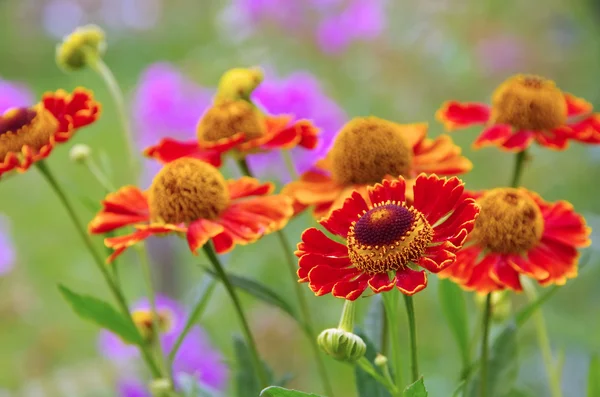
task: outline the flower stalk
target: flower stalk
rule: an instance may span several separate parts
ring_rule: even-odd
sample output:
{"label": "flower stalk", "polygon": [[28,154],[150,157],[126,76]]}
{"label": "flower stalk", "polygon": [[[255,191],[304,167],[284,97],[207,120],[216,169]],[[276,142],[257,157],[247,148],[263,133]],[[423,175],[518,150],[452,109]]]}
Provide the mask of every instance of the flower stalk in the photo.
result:
{"label": "flower stalk", "polygon": [[415,314],[413,300],[412,296],[404,295],[403,294],[408,318],[410,340],[411,362],[411,366],[412,382],[416,382],[419,378],[418,359],[417,344],[416,327]]}
{"label": "flower stalk", "polygon": [[403,376],[403,365],[404,361],[402,356],[399,342],[400,338],[399,322],[397,317],[398,311],[398,293],[394,290],[393,290],[383,294],[384,306],[389,330],[390,346],[394,370],[394,378],[395,384],[400,391],[404,385]]}

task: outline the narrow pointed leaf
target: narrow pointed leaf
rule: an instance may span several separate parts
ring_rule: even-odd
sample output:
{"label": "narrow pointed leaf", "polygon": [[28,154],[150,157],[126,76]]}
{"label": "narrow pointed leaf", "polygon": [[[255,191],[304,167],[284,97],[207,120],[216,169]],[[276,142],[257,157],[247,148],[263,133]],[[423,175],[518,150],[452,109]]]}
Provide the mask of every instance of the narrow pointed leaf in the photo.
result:
{"label": "narrow pointed leaf", "polygon": [[442,310],[455,341],[464,367],[470,362],[470,357],[469,331],[467,309],[464,294],[460,287],[456,284],[447,279],[439,280],[439,289],[438,293]]}
{"label": "narrow pointed leaf", "polygon": [[60,284],[58,287],[63,297],[71,306],[77,315],[84,319],[94,322],[100,326],[118,335],[126,342],[133,344],[139,344],[143,343],[140,335],[134,324],[128,319],[118,312],[108,303],[92,296],[78,294]]}
{"label": "narrow pointed leaf", "polygon": [[415,382],[407,387],[403,392],[403,397],[427,397],[428,393],[425,387],[423,377],[421,377]]}
{"label": "narrow pointed leaf", "polygon": [[275,386],[272,386],[265,389],[260,393],[260,397],[323,397],[316,394],[307,393],[295,390],[287,389]]}
{"label": "narrow pointed leaf", "polygon": [[[234,351],[236,359],[235,384],[236,397],[255,397],[259,395],[261,391],[261,386],[257,377],[250,351],[244,340],[237,336],[234,336]],[[264,363],[263,364],[268,377],[268,381],[271,385],[273,382],[273,374],[271,369]]]}

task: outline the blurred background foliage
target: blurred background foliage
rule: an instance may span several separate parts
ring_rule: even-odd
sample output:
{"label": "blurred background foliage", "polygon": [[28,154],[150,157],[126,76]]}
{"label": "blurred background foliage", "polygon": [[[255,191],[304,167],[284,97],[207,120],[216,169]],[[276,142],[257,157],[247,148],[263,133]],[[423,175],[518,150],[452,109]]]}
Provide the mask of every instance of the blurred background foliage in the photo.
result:
{"label": "blurred background foliage", "polygon": [[[65,74],[54,65],[54,47],[61,37],[80,24],[96,23],[108,31],[108,49],[105,59],[127,94],[132,92],[142,71],[152,62],[171,61],[202,86],[214,87],[220,74],[230,67],[260,65],[282,76],[304,69],[318,77],[327,93],[351,116],[372,114],[399,122],[429,121],[432,137],[444,132],[433,116],[444,99],[488,101],[492,89],[514,72],[536,73],[555,80],[563,90],[584,97],[600,108],[600,3],[596,0],[560,0],[508,2],[497,0],[381,0],[384,19],[377,34],[334,50],[322,47],[316,34],[320,16],[313,0],[266,1],[273,15],[250,19],[248,5],[254,1],[174,0],[0,0],[0,79],[24,82],[38,95],[45,91],[82,85],[93,89],[105,108],[101,120],[55,151],[49,162],[73,197],[88,197],[98,202],[104,194],[84,168],[69,161],[68,150],[76,142],[90,145],[96,155],[105,153],[117,182],[126,183],[126,152],[122,144],[115,108],[104,85],[92,71]],[[0,396],[114,396],[115,369],[98,357],[96,343],[98,328],[75,317],[57,292],[57,282],[98,295],[106,292],[70,222],[42,178],[34,171],[0,181],[0,212],[6,216],[17,252],[17,264],[11,273],[0,277]],[[544,308],[553,347],[565,352],[563,383],[564,396],[583,396],[589,354],[600,349],[600,300],[598,255],[592,252],[589,262]],[[523,184],[549,200],[567,199],[600,231],[600,149],[573,144],[568,151],[556,153],[533,148],[533,160],[524,174]],[[290,385],[306,390],[320,390],[306,342],[292,320],[248,297],[246,305],[263,354],[280,375],[289,371],[296,375]],[[416,297],[419,345],[423,371],[431,396],[449,396],[457,376],[459,358],[437,303],[436,278],[431,276],[430,286]],[[189,304],[198,292],[205,258],[191,257],[180,240],[152,241],[157,278],[164,291]],[[293,297],[275,237],[270,235],[254,245],[237,249],[225,259],[232,270],[264,281],[282,294]],[[452,135],[476,166],[464,178],[471,190],[508,184],[514,157],[491,148],[475,152],[469,146],[478,131],[472,129]],[[530,323],[518,334],[521,366],[518,383],[533,396],[548,396],[545,375]],[[229,356],[237,323],[232,315],[222,315],[232,308],[220,289],[201,322],[215,344]],[[343,302],[328,296],[309,300],[320,328],[336,325]],[[127,255],[121,264],[128,295],[133,300],[144,293],[135,256]],[[354,396],[350,367],[328,360],[338,395]],[[310,220],[305,215],[293,221],[286,231],[294,242]],[[295,23],[281,23],[290,4],[303,5]],[[77,208],[84,219],[91,219],[93,213],[82,204]],[[360,313],[366,312],[368,299],[359,303]],[[345,0],[322,1],[342,7]],[[470,309],[474,320],[478,308],[472,303]],[[525,297],[515,296],[514,305],[522,303]]]}

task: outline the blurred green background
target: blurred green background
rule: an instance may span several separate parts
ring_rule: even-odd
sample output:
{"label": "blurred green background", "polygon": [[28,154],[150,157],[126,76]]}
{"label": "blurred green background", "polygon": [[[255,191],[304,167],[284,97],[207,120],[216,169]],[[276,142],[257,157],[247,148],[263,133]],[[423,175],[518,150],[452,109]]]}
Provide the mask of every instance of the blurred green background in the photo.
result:
{"label": "blurred green background", "polygon": [[[129,8],[119,7],[119,0],[104,14],[96,12],[102,0],[0,0],[0,78],[27,83],[36,93],[81,85],[91,88],[105,107],[101,120],[55,151],[48,162],[74,199],[83,195],[101,201],[104,193],[84,168],[69,161],[68,150],[75,143],[87,143],[96,154],[106,153],[116,181],[127,184],[126,159],[115,108],[104,85],[92,71],[65,74],[55,66],[54,49],[59,37],[81,23],[95,22],[108,31],[108,49],[105,59],[127,94],[133,90],[141,72],[152,62],[167,60],[176,64],[198,83],[213,88],[220,74],[229,67],[263,65],[283,76],[300,69],[313,73],[349,116],[374,115],[400,122],[429,121],[431,137],[444,132],[434,118],[435,109],[446,99],[488,101],[492,89],[514,72],[536,73],[553,79],[562,89],[585,98],[600,108],[600,3],[596,0],[548,0],[543,3],[465,0],[389,1],[385,4],[387,27],[376,39],[353,43],[343,53],[326,54],[314,43],[314,21],[306,20],[304,28],[292,31],[271,22],[250,27],[234,17],[240,10],[224,1],[162,0],[125,2]],[[77,318],[58,294],[57,283],[105,297],[108,293],[60,204],[35,168],[26,173],[0,181],[0,212],[8,217],[19,258],[13,272],[0,278],[0,396],[114,396],[115,370],[97,355],[97,328]],[[589,355],[600,350],[600,302],[598,245],[592,245],[588,264],[544,308],[554,352],[564,351],[563,389],[565,396],[584,396]],[[572,143],[568,151],[557,153],[533,148],[533,160],[524,173],[523,184],[550,200],[570,200],[592,227],[600,224],[600,149]],[[290,385],[308,391],[320,391],[307,343],[289,318],[245,296],[261,351],[279,375],[292,371],[296,376]],[[430,277],[430,286],[416,296],[419,348],[422,370],[432,397],[449,396],[457,375],[460,360],[438,305],[436,277]],[[254,245],[238,248],[225,259],[232,270],[260,280],[293,299],[290,282],[282,266],[281,252],[274,236],[268,236]],[[475,128],[452,135],[476,167],[463,178],[473,190],[508,184],[513,157],[491,148],[473,152],[469,145],[478,132]],[[206,259],[191,257],[182,241],[171,242],[181,255],[168,263],[156,263],[157,281],[188,305],[198,291],[203,275],[197,265]],[[531,323],[519,332],[520,373],[517,384],[533,396],[550,395]],[[231,335],[239,330],[226,295],[219,289],[201,323],[217,346],[231,358]],[[328,296],[309,300],[320,329],[336,325],[343,301]],[[134,254],[121,262],[128,297],[133,300],[145,292]],[[354,396],[351,367],[328,360],[337,396]],[[309,219],[300,216],[286,230],[291,241],[297,242]],[[151,18],[134,28],[118,23],[126,13]],[[77,211],[88,221],[94,214],[80,204]],[[365,313],[369,300],[359,301],[359,311]],[[523,303],[525,297],[515,296],[515,307]],[[474,320],[477,306],[469,305]]]}

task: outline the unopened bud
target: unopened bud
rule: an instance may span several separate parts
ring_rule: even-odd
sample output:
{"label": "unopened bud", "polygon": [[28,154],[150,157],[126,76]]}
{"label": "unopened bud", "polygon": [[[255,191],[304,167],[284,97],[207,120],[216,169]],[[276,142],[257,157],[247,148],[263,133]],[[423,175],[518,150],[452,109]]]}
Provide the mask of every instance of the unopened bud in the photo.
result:
{"label": "unopened bud", "polygon": [[365,355],[367,348],[365,342],[357,335],[338,328],[325,329],[318,337],[317,340],[319,345],[327,354],[340,361],[344,361],[352,363],[357,361]]}
{"label": "unopened bud", "polygon": [[177,395],[173,391],[173,386],[171,382],[167,379],[154,379],[150,384],[150,389],[152,397],[172,397]]}
{"label": "unopened bud", "polygon": [[225,72],[222,76],[219,82],[216,98],[216,101],[242,99],[249,100],[251,94],[260,84],[263,80],[264,77],[263,72],[260,68],[234,68]]}
{"label": "unopened bud", "polygon": [[[512,306],[510,298],[510,295],[508,291],[499,291],[491,293],[491,305],[492,309],[491,313],[492,317],[492,321],[499,323],[504,322],[511,314],[512,310]],[[482,309],[483,309],[486,299],[486,295],[475,294],[475,300],[476,304]]]}
{"label": "unopened bud", "polygon": [[81,69],[97,58],[103,55],[106,47],[105,34],[101,28],[95,25],[86,25],[75,29],[70,35],[64,37],[63,42],[58,45],[56,51],[56,60],[58,65],[65,70],[77,70]]}
{"label": "unopened bud", "polygon": [[75,144],[71,149],[69,153],[69,156],[72,161],[77,162],[84,162],[88,159],[91,154],[91,149],[88,145],[82,144]]}
{"label": "unopened bud", "polygon": [[377,354],[376,358],[375,356],[374,364],[379,367],[385,367],[388,363],[388,358],[385,356],[381,354]]}

